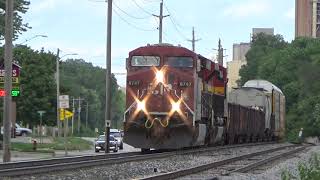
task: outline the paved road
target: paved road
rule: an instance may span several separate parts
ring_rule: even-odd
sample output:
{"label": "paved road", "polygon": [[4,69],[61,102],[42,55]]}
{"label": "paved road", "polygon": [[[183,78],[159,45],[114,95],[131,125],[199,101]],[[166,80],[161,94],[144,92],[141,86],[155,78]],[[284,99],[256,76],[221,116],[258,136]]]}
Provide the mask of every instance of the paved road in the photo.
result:
{"label": "paved road", "polygon": [[[40,153],[26,152],[22,152],[12,151],[11,154],[11,161],[24,161],[41,159],[45,159],[57,157],[64,157],[65,155],[65,151],[58,150],[60,151],[55,151],[55,153]],[[103,154],[104,152],[102,151],[98,153],[95,153],[93,144],[95,139],[96,138],[85,137],[81,137],[84,139],[92,142],[92,148],[91,150],[73,151],[68,151],[68,156],[73,156],[88,155],[99,154]],[[140,149],[134,148],[124,143],[124,149],[122,150],[120,150],[116,153],[132,152],[136,151],[140,151]],[[1,149],[0,152],[0,162],[2,162],[3,151]],[[19,141],[21,142],[21,138]]]}

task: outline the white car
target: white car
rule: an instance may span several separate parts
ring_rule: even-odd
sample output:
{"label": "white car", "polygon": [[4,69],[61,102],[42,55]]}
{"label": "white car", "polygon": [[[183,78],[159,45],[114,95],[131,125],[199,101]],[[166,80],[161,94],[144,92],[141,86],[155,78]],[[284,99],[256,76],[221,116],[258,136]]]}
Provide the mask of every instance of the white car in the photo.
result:
{"label": "white car", "polygon": [[[20,125],[16,123],[15,125],[16,131],[16,136],[26,136],[32,134],[32,130],[30,129],[21,127]],[[1,127],[1,134],[3,134],[3,127]]]}
{"label": "white car", "polygon": [[32,134],[32,130],[30,129],[21,127],[20,125],[16,123],[15,125],[16,129],[16,135],[20,136],[24,136]]}
{"label": "white car", "polygon": [[114,136],[115,139],[117,139],[117,143],[120,150],[121,149],[122,151],[123,147],[123,138],[120,131],[117,129],[110,129],[110,135]]}

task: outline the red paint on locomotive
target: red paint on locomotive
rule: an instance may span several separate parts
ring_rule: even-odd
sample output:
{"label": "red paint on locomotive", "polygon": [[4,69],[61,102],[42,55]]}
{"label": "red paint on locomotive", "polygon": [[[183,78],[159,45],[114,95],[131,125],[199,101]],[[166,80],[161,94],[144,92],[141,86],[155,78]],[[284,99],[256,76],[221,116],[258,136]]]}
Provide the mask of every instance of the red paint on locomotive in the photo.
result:
{"label": "red paint on locomotive", "polygon": [[[124,125],[126,134],[125,139],[128,143],[136,147],[143,148],[177,148],[197,145],[197,142],[203,142],[206,135],[202,133],[206,127],[198,124],[203,120],[201,113],[201,105],[199,108],[199,102],[201,103],[203,98],[202,93],[207,92],[212,95],[222,96],[222,103],[220,108],[224,112],[225,89],[227,77],[225,68],[185,48],[169,45],[149,45],[147,46],[138,48],[130,52],[127,61],[127,83],[126,104],[125,121]],[[223,112],[218,115],[223,118]],[[207,116],[205,121],[211,121]]]}

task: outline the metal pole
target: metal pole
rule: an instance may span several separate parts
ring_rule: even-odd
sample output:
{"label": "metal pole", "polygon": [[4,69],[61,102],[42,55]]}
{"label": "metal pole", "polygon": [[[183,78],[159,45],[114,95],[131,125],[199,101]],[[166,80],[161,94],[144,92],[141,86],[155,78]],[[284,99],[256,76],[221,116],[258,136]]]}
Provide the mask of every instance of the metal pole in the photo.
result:
{"label": "metal pole", "polygon": [[60,122],[59,117],[60,119],[59,103],[60,87],[59,72],[59,58],[60,60],[59,56],[60,50],[58,47],[57,51],[56,64],[56,80],[57,90],[56,88],[57,93],[56,91],[57,97],[56,96],[57,100],[57,123],[58,133],[58,137],[61,137],[60,130]]}
{"label": "metal pole", "polygon": [[162,27],[163,13],[163,0],[161,0],[160,6],[160,10],[159,25],[159,43],[162,43]]}
{"label": "metal pole", "polygon": [[87,100],[86,107],[86,127],[87,129],[88,119],[88,102]]}
{"label": "metal pole", "polygon": [[196,42],[202,40],[200,39],[195,39],[195,33],[194,28],[193,26],[192,33],[192,39],[187,41],[193,42],[192,43],[192,49],[194,53],[195,51],[195,44]]}
{"label": "metal pole", "polygon": [[42,141],[42,113],[40,113],[40,144],[44,143]]}
{"label": "metal pole", "polygon": [[75,113],[75,109],[74,102],[75,104],[75,100],[73,97],[72,105],[73,109],[72,107],[73,111],[72,109],[73,114],[72,119],[72,133],[71,133],[73,136],[74,128],[74,119]]}
{"label": "metal pole", "polygon": [[79,136],[80,134],[80,128],[81,120],[80,122],[81,114],[81,98],[79,97],[78,113],[78,125],[77,130]]}
{"label": "metal pole", "polygon": [[65,152],[65,156],[69,155],[68,154],[67,149],[67,122],[65,114],[65,109],[63,109],[63,113],[64,125],[64,140]]}
{"label": "metal pole", "polygon": [[6,0],[5,27],[5,63],[4,61],[5,69],[5,80],[4,89],[5,87],[4,108],[3,121],[4,125],[3,140],[3,162],[10,162],[11,158],[10,148],[11,142],[11,104],[12,99],[11,95],[12,85],[12,70],[13,48],[12,40],[13,36],[13,8],[14,0]]}
{"label": "metal pole", "polygon": [[[106,99],[105,114],[105,118],[106,122],[111,120],[110,110],[111,102],[111,48],[112,28],[112,0],[108,0],[107,19],[107,37],[106,56]],[[108,130],[107,123],[105,123],[106,128],[105,131],[105,153],[109,153],[109,136],[110,132]]]}
{"label": "metal pole", "polygon": [[159,18],[159,43],[162,43],[162,32],[163,26],[162,28],[163,24],[163,18],[170,16],[168,15],[163,16],[163,0],[161,0],[160,5],[160,14],[159,16],[154,14],[151,14],[154,16],[158,18]]}

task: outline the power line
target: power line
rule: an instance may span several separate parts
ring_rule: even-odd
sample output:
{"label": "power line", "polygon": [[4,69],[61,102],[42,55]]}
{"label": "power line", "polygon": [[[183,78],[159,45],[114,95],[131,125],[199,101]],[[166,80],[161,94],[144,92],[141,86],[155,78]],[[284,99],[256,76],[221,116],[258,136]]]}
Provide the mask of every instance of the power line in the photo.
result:
{"label": "power line", "polygon": [[177,22],[175,24],[181,28],[183,29],[186,28],[191,28],[191,26],[185,27],[187,26],[182,26],[176,19],[173,15],[173,13],[171,13],[169,9],[166,5],[167,4],[164,4],[166,9],[171,16],[171,17],[173,20],[173,21]]}
{"label": "power line", "polygon": [[113,3],[118,10],[119,10],[128,16],[135,19],[145,19],[149,18],[149,16],[147,17],[148,16],[144,17],[137,17],[130,14],[123,10],[117,5],[116,6],[116,2],[115,4],[113,0]]}
{"label": "power line", "polygon": [[[177,26],[178,26],[174,21],[172,17],[170,15],[169,17],[171,21],[174,26],[174,27],[178,33],[179,33],[182,38],[187,40],[188,38],[181,32]],[[169,14],[170,14],[170,12],[167,7],[168,6],[164,5]]]}
{"label": "power line", "polygon": [[153,16],[153,14],[146,10],[137,3],[136,0],[132,0],[137,7],[141,9],[141,10],[147,14],[148,14],[152,16]]}
{"label": "power line", "polygon": [[153,31],[157,31],[154,29],[144,29],[132,24],[132,23],[129,22],[125,19],[114,9],[113,10],[116,15],[118,15],[119,18],[130,26],[138,30],[145,31],[150,31],[148,32]]}

